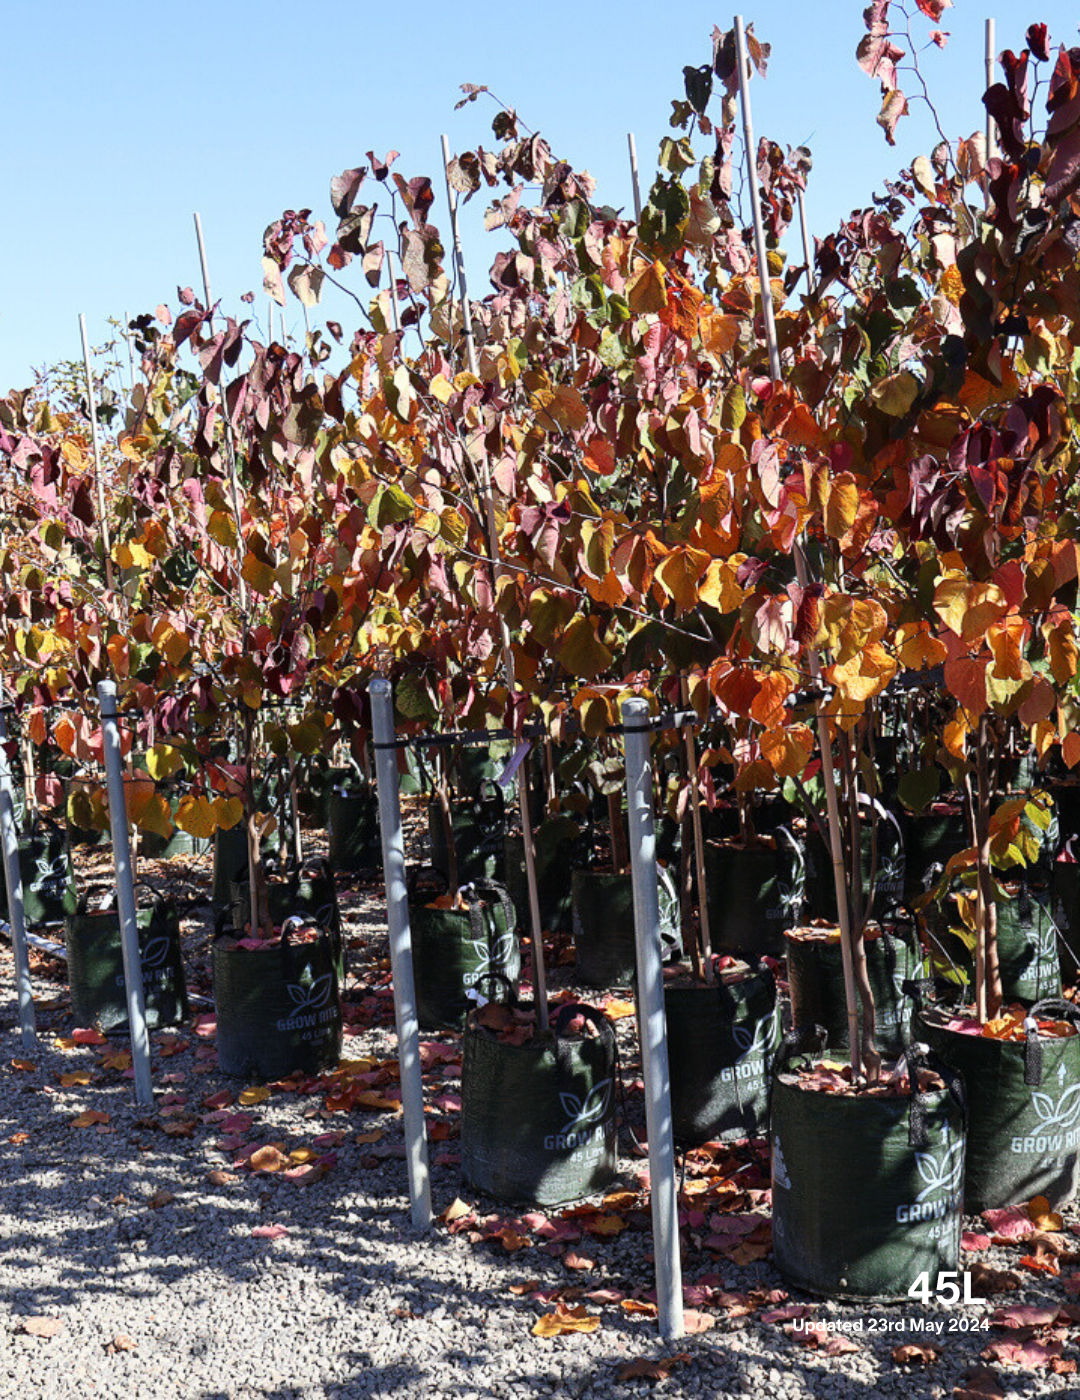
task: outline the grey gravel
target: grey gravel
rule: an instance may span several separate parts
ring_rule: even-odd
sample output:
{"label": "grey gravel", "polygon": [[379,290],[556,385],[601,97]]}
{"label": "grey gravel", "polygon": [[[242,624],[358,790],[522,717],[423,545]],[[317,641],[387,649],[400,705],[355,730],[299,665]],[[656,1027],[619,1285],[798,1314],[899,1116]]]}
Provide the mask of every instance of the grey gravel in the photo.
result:
{"label": "grey gravel", "polygon": [[[101,1069],[93,1048],[58,1049],[56,1038],[72,1030],[60,964],[35,959],[35,989],[54,1008],[40,1012],[40,1047],[27,1053],[19,1042],[10,949],[0,950],[0,1395],[43,1400],[329,1400],[390,1395],[461,1400],[543,1396],[558,1400],[641,1395],[724,1397],[948,1397],[998,1331],[941,1337],[942,1356],[932,1367],[911,1372],[891,1360],[893,1346],[920,1335],[862,1336],[858,1352],[829,1358],[786,1337],[779,1326],[717,1314],[713,1330],[663,1345],[653,1322],[630,1317],[617,1306],[587,1305],[603,1319],[597,1332],[541,1341],[529,1330],[548,1306],[510,1294],[508,1286],[534,1277],[546,1285],[643,1291],[652,1285],[650,1234],[631,1230],[588,1248],[598,1267],[584,1279],[536,1248],[507,1255],[495,1244],[472,1245],[439,1226],[427,1237],[409,1228],[404,1161],[392,1155],[376,1161],[355,1135],[379,1127],[390,1150],[400,1145],[400,1119],[366,1111],[320,1116],[321,1099],[281,1091],[248,1110],[257,1119],[253,1139],[297,1147],[326,1131],[346,1130],[337,1165],[308,1187],[239,1170],[233,1183],[211,1186],[208,1172],[231,1169],[232,1155],[215,1150],[219,1129],[199,1123],[191,1137],[167,1138],[134,1104],[131,1080]],[[172,1035],[155,1034],[154,1080],[158,1103],[170,1093],[186,1094],[195,1117],[205,1096],[244,1088],[194,1058],[203,1041],[186,1030],[187,1050],[162,1056]],[[379,886],[342,886],[349,932],[368,941],[351,953],[353,982],[370,986],[386,953]],[[686,1282],[714,1271],[729,1289],[784,1287],[769,1260],[739,1268],[707,1256],[687,1260]],[[997,1367],[1007,1394],[1080,1396],[1076,1376]],[[958,1316],[946,1310],[823,1305],[815,1310],[821,1318]],[[382,1023],[346,1040],[349,1058],[393,1056],[393,1033]],[[683,1356],[666,1380],[615,1381],[617,1367],[634,1360]],[[994,1302],[1068,1302],[1060,1280],[1030,1273],[1022,1290]],[[185,921],[186,954],[199,988],[206,991],[206,918]],[[207,863],[192,860],[154,868],[183,893],[197,892]],[[450,1161],[433,1169],[436,1210],[466,1194]],[[43,1315],[64,1324],[51,1339],[25,1335],[22,1322]],[[71,1127],[71,1120],[88,1108],[109,1113],[108,1132]],[[92,1085],[62,1087],[58,1076],[89,1068],[98,1072]],[[994,1250],[979,1257],[996,1267],[1016,1267],[1018,1251]],[[289,1233],[274,1240],[251,1237],[253,1226],[282,1223]],[[625,1064],[633,1060],[632,1018],[619,1023]],[[176,1198],[155,1210],[147,1204],[158,1190]],[[621,1163],[627,1184],[641,1165],[627,1157]],[[12,1060],[30,1060],[33,1071],[10,1068]],[[435,1161],[453,1144],[432,1144]],[[1064,1358],[1080,1356],[1070,1336]]]}

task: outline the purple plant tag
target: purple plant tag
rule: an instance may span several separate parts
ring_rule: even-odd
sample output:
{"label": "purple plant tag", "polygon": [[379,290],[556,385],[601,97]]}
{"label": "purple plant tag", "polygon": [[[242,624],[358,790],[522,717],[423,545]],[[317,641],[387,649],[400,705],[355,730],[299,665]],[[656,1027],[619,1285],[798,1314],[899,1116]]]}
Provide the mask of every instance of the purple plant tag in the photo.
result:
{"label": "purple plant tag", "polygon": [[513,778],[531,748],[531,741],[524,740],[517,748],[507,763],[498,780],[499,785],[506,787]]}

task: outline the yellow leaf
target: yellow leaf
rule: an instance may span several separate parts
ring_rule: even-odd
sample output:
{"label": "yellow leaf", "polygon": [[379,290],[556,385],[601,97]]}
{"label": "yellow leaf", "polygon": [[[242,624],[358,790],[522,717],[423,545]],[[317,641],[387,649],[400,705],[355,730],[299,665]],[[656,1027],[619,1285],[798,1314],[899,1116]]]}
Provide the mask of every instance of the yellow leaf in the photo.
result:
{"label": "yellow leaf", "polygon": [[702,345],[709,354],[719,356],[726,354],[733,348],[738,338],[740,324],[737,318],[729,315],[712,314],[700,316],[698,324]]}
{"label": "yellow leaf", "polygon": [[146,754],[146,770],[155,781],[161,781],[173,776],[183,765],[183,759],[176,745],[169,743],[155,743]]}
{"label": "yellow leaf", "polygon": [[919,391],[919,382],[911,372],[903,370],[876,382],[871,390],[871,399],[882,412],[895,417],[902,417],[909,411],[914,403]]}
{"label": "yellow leaf", "polygon": [[740,556],[738,560],[712,560],[698,590],[700,601],[724,613],[733,611],[740,606],[745,595],[745,591],[738,583],[736,579],[739,564],[744,556]]}
{"label": "yellow leaf", "polygon": [[763,755],[772,765],[778,777],[794,779],[802,776],[814,748],[814,737],[811,730],[805,725],[797,725],[789,729],[776,729],[765,731],[760,738],[760,747]]}
{"label": "yellow leaf", "polygon": [[859,503],[859,491],[854,477],[849,472],[840,474],[829,483],[829,491],[825,512],[825,529],[831,537],[839,539],[849,532],[856,519]]}
{"label": "yellow leaf", "polygon": [[252,553],[248,553],[245,557],[241,572],[243,578],[257,594],[268,596],[272,593],[276,580],[276,574],[274,569],[261,561]]}
{"label": "yellow leaf", "polygon": [[254,1152],[249,1160],[249,1165],[252,1170],[257,1172],[274,1173],[279,1171],[288,1164],[288,1159],[276,1145],[267,1145]]}
{"label": "yellow leaf", "polygon": [[698,601],[697,582],[710,563],[709,556],[702,551],[686,547],[675,549],[660,562],[655,571],[655,577],[664,591],[675,602],[677,612],[684,612],[696,606]]}
{"label": "yellow leaf", "polygon": [[613,664],[614,654],[598,639],[595,622],[590,618],[579,615],[564,632],[556,657],[571,675],[585,679],[591,679],[605,671]]}
{"label": "yellow leaf", "polygon": [[455,391],[454,387],[443,374],[439,373],[430,381],[429,388],[432,395],[442,404],[448,403]]}
{"label": "yellow leaf", "polygon": [[231,514],[223,510],[214,510],[210,516],[208,524],[208,533],[213,540],[224,548],[230,549],[234,548],[237,542],[237,534],[234,520]]}
{"label": "yellow leaf", "polygon": [[168,620],[162,619],[154,629],[152,636],[154,645],[172,666],[178,666],[189,652],[189,640],[186,634],[179,631]]}
{"label": "yellow leaf", "polygon": [[254,1105],[265,1101],[270,1097],[270,1090],[263,1086],[245,1088],[238,1096],[238,1103],[245,1107]]}
{"label": "yellow leaf", "polygon": [[541,1316],[532,1329],[532,1334],[542,1338],[550,1338],[573,1333],[592,1333],[600,1327],[601,1320],[598,1315],[589,1314],[583,1306],[568,1308],[559,1303],[555,1312]]}
{"label": "yellow leaf", "polygon": [[177,825],[190,835],[198,839],[210,838],[219,827],[214,802],[204,797],[187,795],[180,799],[175,819]]}
{"label": "yellow leaf", "polygon": [[934,610],[945,624],[956,634],[960,635],[968,605],[968,583],[966,577],[962,574],[950,572],[944,575],[937,583],[934,594]]}
{"label": "yellow leaf", "polygon": [[155,834],[165,839],[171,837],[175,831],[168,802],[164,795],[151,788],[151,792],[134,797],[128,792],[128,809],[130,818],[141,831]]}
{"label": "yellow leaf", "polygon": [[223,830],[229,830],[236,826],[243,818],[243,803],[238,797],[218,797],[212,803],[218,827]]}
{"label": "yellow leaf", "polygon": [[667,304],[667,294],[665,286],[662,263],[651,263],[646,265],[633,275],[626,285],[626,297],[632,312],[637,315],[658,312]]}

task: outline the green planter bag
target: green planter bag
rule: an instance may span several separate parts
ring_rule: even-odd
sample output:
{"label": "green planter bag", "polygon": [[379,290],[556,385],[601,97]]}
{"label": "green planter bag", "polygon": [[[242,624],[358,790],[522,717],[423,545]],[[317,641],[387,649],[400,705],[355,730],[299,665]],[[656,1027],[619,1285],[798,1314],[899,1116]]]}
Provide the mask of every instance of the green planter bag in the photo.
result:
{"label": "green planter bag", "polygon": [[329,932],[321,929],[315,942],[291,942],[291,926],[287,921],[279,940],[270,941],[264,950],[245,949],[231,933],[217,936],[212,955],[218,1059],[222,1072],[233,1077],[273,1081],[295,1073],[316,1074],[339,1063],[342,1041],[342,1022],[336,962]]}
{"label": "green planter bag", "polygon": [[719,980],[714,986],[668,987],[664,989],[674,1137],[679,1144],[696,1145],[713,1140],[730,1141],[763,1135],[767,1129],[769,1084],[772,1059],[781,1042],[781,1023],[774,976],[766,967],[729,984]]}
{"label": "green planter bag", "polygon": [[[578,822],[565,814],[543,820],[534,835],[535,864],[542,929],[551,932],[569,932],[572,928],[571,890],[568,875],[575,866],[581,864],[589,848],[588,840]],[[504,862],[507,888],[514,903],[520,927],[530,928],[530,916],[523,837],[518,832],[506,835],[504,843]]]}
{"label": "green planter bag", "polygon": [[[313,857],[306,860],[299,871],[287,869],[280,874],[270,863],[267,873],[267,888],[269,915],[275,927],[281,927],[288,919],[298,916],[308,919],[327,931],[332,945],[339,981],[344,981],[344,950],[341,932],[341,920],[334,876],[329,862],[324,857]],[[231,883],[230,916],[232,928],[242,930],[250,923],[250,887],[247,878]]]}
{"label": "green planter bag", "polygon": [[[457,859],[459,885],[470,881],[503,880],[504,845],[507,828],[505,802],[502,790],[493,782],[485,779],[476,797],[451,802],[451,820]],[[429,807],[428,822],[432,866],[444,874],[448,873],[448,856],[441,808],[437,799],[433,799]]]}
{"label": "green planter bag", "polygon": [[1080,964],[1080,862],[1059,859],[1053,862],[1051,877],[1051,914],[1060,936],[1058,949],[1061,975],[1064,981],[1070,984],[1076,981]]}
{"label": "green planter bag", "polygon": [[[1051,889],[1050,885],[1035,887],[1025,879],[1016,888],[997,884],[997,943],[1004,1001],[1032,1003],[1050,997],[1060,996],[1062,988],[1058,933],[1051,911]],[[949,964],[970,987],[974,979],[974,934],[966,929],[961,936],[959,915],[948,925],[938,909],[926,912],[929,941],[939,954],[938,962]]]}
{"label": "green planter bag", "polygon": [[[50,819],[37,818],[30,834],[19,841],[19,859],[23,890],[25,923],[30,927],[61,923],[77,909],[77,894],[72,863],[65,830]],[[6,899],[6,884],[3,888]]]}
{"label": "green planter bag", "polygon": [[801,922],[805,893],[805,866],[802,851],[788,828],[780,827],[774,833],[773,842],[746,846],[707,843],[705,849],[705,877],[710,931],[714,949],[756,960],[763,955],[784,956],[784,931]]}
{"label": "green planter bag", "polygon": [[[847,1051],[849,1042],[841,947],[837,929],[835,937],[801,937],[802,930],[790,930],[787,936],[787,959],[793,1021],[796,1027],[820,1025],[826,1032],[831,1050]],[[909,1036],[912,1006],[904,992],[904,982],[917,976],[920,959],[912,940],[885,930],[876,935],[868,928],[864,941],[868,976],[874,998],[878,1048],[889,1058],[899,1055]]]}
{"label": "green planter bag", "polygon": [[1024,1042],[1010,1042],[948,1029],[952,1015],[932,1006],[919,1011],[916,1021],[917,1031],[964,1079],[969,1097],[969,1141],[965,1188],[966,1209],[971,1213],[1011,1205],[1024,1205],[1036,1195],[1045,1195],[1053,1208],[1074,1198],[1080,1183],[1080,1035],[1049,1037],[1039,1034],[1034,1017],[1079,1023],[1080,1009],[1064,1000],[1048,999],[1031,1008]]}
{"label": "green planter bag", "polygon": [[[574,870],[571,877],[572,918],[576,958],[576,976],[582,984],[593,987],[625,985],[633,981],[636,970],[636,953],[632,877],[630,873],[616,874],[587,870]],[[679,956],[682,947],[678,896],[670,870],[657,865],[664,960]]]}
{"label": "green planter bag", "polygon": [[905,896],[909,902],[925,889],[932,878],[936,867],[944,868],[950,857],[968,846],[967,826],[962,809],[956,804],[936,803],[929,811],[908,817],[905,822]]}
{"label": "green planter bag", "polygon": [[[882,919],[891,917],[904,900],[906,876],[906,858],[903,830],[898,818],[877,800],[873,804],[877,817],[877,861],[873,903],[867,917]],[[837,917],[836,888],[832,860],[820,833],[811,825],[805,844],[807,900],[811,916],[835,921]],[[864,897],[869,895],[871,874],[874,867],[869,810],[863,810],[861,832],[861,875]]]}
{"label": "green planter bag", "polygon": [[409,914],[418,1017],[421,1029],[463,1028],[467,1011],[474,1002],[473,988],[492,973],[516,987],[520,975],[521,961],[514,907],[505,889],[493,882],[478,882],[462,887],[459,892],[467,905],[467,910],[431,908],[429,901],[446,893],[446,879],[437,871],[412,871],[409,882]]}
{"label": "green planter bag", "polygon": [[948,1087],[930,1092],[916,1088],[910,1097],[859,1097],[810,1091],[783,1076],[793,1056],[812,1036],[792,1031],[775,1061],[771,1103],[773,1249],[775,1264],[789,1285],[829,1297],[904,1302],[912,1285],[926,1272],[934,1288],[940,1272],[959,1270],[965,1142],[965,1103],[960,1078],[931,1054],[910,1053],[911,1079],[917,1081],[917,1066],[935,1070]]}
{"label": "green planter bag", "polygon": [[[506,1202],[529,1202],[546,1207],[560,1205],[608,1188],[616,1172],[616,1106],[617,1066],[614,1028],[604,1015],[592,1007],[570,1004],[561,1007],[554,1024],[554,1034],[522,1045],[507,1044],[469,1018],[464,1037],[462,1081],[461,1143],[462,1176],[468,1185]],[[565,1032],[571,1020],[580,1015],[599,1031],[597,1037],[570,1038]]]}
{"label": "green planter bag", "polygon": [[[125,978],[118,913],[114,910],[91,912],[81,910],[65,919],[65,938],[73,1017],[79,1026],[97,1026],[104,1032],[129,1033]],[[179,920],[175,906],[158,898],[151,907],[136,911],[147,1026],[152,1029],[184,1024],[190,1014],[181,947]]]}
{"label": "green planter bag", "polygon": [[372,785],[348,786],[341,784],[332,787],[327,800],[328,853],[330,862],[336,870],[351,872],[382,869],[382,854],[377,795]]}

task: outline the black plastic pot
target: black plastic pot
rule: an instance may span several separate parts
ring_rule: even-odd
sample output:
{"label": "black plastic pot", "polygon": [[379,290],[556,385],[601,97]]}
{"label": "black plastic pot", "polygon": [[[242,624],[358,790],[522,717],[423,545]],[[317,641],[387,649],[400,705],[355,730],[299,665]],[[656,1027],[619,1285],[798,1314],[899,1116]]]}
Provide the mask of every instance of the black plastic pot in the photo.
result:
{"label": "black plastic pot", "polygon": [[[507,829],[505,802],[502,790],[492,782],[485,781],[482,791],[476,798],[458,800],[451,803],[451,821],[457,859],[459,884],[503,878],[504,842]],[[437,798],[429,805],[428,822],[432,866],[446,874],[448,870],[448,858],[442,811]]]}
{"label": "black plastic pot", "polygon": [[728,1141],[763,1135],[767,1129],[769,1082],[772,1058],[781,1041],[781,1023],[774,976],[765,969],[728,984],[720,980],[713,986],[666,987],[664,991],[674,1136],[679,1144],[696,1145],[713,1140]]}
{"label": "black plastic pot", "polygon": [[[636,969],[635,932],[632,881],[631,874],[615,874],[589,870],[574,870],[571,877],[572,917],[576,959],[576,977],[584,986],[599,987],[628,984],[633,981]],[[661,929],[665,961],[681,953],[681,933],[678,898],[672,876],[666,868],[658,865]]]}
{"label": "black plastic pot", "polygon": [[[65,919],[65,937],[73,1019],[79,1026],[97,1026],[105,1032],[128,1033],[128,1013],[119,918],[115,910],[99,912],[78,912]],[[174,906],[160,899],[151,907],[136,911],[147,1026],[153,1029],[182,1024],[190,1016],[180,938],[179,918]]]}
{"label": "black plastic pot", "polygon": [[959,1269],[966,1118],[960,1078],[932,1057],[926,1062],[946,1079],[945,1091],[916,1091],[910,1098],[831,1095],[802,1088],[779,1077],[788,1056],[777,1055],[771,1102],[773,1250],[775,1264],[789,1285],[829,1297],[902,1302],[921,1274],[928,1273],[933,1288],[941,1272]]}
{"label": "black plastic pot", "polygon": [[336,785],[331,789],[327,803],[328,853],[331,864],[338,870],[351,872],[382,869],[382,856],[377,795],[372,785],[354,786]]}
{"label": "black plastic pot", "polygon": [[341,1054],[342,1022],[336,963],[330,933],[323,931],[316,942],[292,943],[286,927],[280,940],[261,952],[236,947],[236,936],[222,935],[214,943],[212,957],[218,1056],[221,1072],[234,1077],[276,1080],[293,1073],[314,1074],[337,1064]]}
{"label": "black plastic pot", "polygon": [[241,823],[227,830],[219,829],[214,833],[214,849],[212,899],[215,910],[223,912],[230,908],[230,886],[245,877],[248,861],[247,836],[245,825]]}
{"label": "black plastic pot", "polygon": [[783,957],[785,930],[801,921],[804,897],[804,861],[798,844],[787,828],[779,828],[774,837],[775,844],[740,846],[707,842],[705,850],[705,881],[710,933],[713,949],[744,955],[753,961],[763,955]]}
{"label": "black plastic pot", "polygon": [[504,887],[488,881],[463,886],[459,892],[468,905],[466,910],[432,908],[425,900],[445,892],[445,881],[422,892],[423,871],[414,871],[410,877],[409,908],[413,965],[419,1023],[422,1029],[461,1028],[473,1003],[469,993],[486,977],[496,973],[516,988],[521,969],[515,910]]}
{"label": "black plastic pot", "polygon": [[[462,1080],[461,1161],[463,1178],[468,1185],[506,1202],[530,1202],[546,1207],[564,1204],[607,1189],[615,1176],[617,1063],[614,1030],[602,1013],[590,1007],[570,1004],[560,1008],[552,1035],[523,1045],[507,1044],[469,1018],[464,1035]],[[570,1038],[565,1028],[580,1014],[601,1032],[595,1037]]]}
{"label": "black plastic pot", "polygon": [[[1054,1207],[1075,1196],[1080,1178],[1080,1036],[1043,1037],[1029,1027],[1026,1042],[1010,1042],[948,1030],[949,1013],[927,1006],[916,1015],[917,1032],[964,1078],[969,1097],[969,1139],[965,1188],[965,1209],[970,1213],[1011,1205],[1025,1204],[1036,1195],[1044,1195]],[[1032,1015],[1078,1023],[1080,1012],[1074,1004],[1050,998],[1032,1008]]]}
{"label": "black plastic pot", "polygon": [[[840,940],[798,936],[799,929],[787,934],[787,958],[793,1021],[796,1027],[820,1026],[826,1031],[829,1050],[843,1051],[850,1048]],[[868,976],[874,997],[877,1046],[885,1056],[898,1056],[907,1039],[912,1009],[903,989],[904,981],[916,977],[920,960],[912,941],[896,932],[868,930],[864,940]]]}
{"label": "black plastic pot", "polygon": [[309,763],[297,783],[297,803],[302,818],[312,827],[326,829],[329,821],[331,791],[336,787],[348,787],[359,778],[358,770],[352,767],[330,766],[324,761]]}

